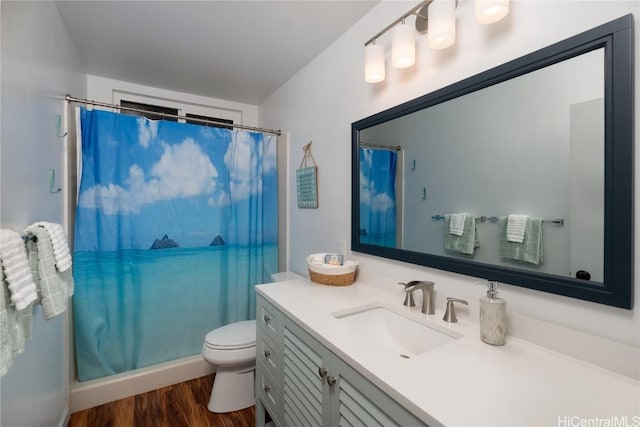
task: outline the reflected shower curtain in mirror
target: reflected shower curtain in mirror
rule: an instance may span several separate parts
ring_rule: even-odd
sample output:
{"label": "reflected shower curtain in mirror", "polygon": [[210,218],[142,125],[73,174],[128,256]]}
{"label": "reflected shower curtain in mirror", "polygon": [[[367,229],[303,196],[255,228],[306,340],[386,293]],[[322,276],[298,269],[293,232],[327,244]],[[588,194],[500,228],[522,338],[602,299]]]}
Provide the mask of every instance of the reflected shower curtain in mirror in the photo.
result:
{"label": "reflected shower curtain in mirror", "polygon": [[397,152],[392,150],[365,148],[360,148],[360,242],[374,245],[392,247],[396,247],[396,184]]}
{"label": "reflected shower curtain in mirror", "polygon": [[256,132],[215,128],[81,109],[81,177],[75,223],[74,272],[76,284],[74,299],[75,342],[79,380],[84,381],[200,353],[206,332],[227,323],[255,318],[254,285],[270,281],[271,274],[277,271],[277,214],[276,137]]}

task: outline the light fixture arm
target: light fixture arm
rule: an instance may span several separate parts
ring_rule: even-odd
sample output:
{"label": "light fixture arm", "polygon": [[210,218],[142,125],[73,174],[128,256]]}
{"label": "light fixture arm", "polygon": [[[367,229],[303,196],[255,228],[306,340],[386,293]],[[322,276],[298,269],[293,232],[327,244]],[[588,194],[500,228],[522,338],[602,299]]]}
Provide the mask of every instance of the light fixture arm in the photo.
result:
{"label": "light fixture arm", "polygon": [[420,9],[429,5],[433,0],[424,0],[414,7],[408,11],[403,15],[394,21],[382,30],[366,41],[364,45],[365,47],[373,43],[378,38],[387,32],[395,26],[400,23],[408,17],[415,13]]}

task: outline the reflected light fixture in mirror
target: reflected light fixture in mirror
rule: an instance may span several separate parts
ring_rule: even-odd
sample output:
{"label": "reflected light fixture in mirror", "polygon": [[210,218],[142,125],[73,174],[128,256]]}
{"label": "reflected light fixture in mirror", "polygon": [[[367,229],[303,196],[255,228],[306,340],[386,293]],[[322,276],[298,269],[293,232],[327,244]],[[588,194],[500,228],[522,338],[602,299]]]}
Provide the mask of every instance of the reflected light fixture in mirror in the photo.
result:
{"label": "reflected light fixture in mirror", "polygon": [[384,46],[376,45],[375,42],[366,47],[365,54],[365,80],[370,83],[376,83],[385,80],[385,57]]}
{"label": "reflected light fixture in mirror", "polygon": [[509,12],[509,0],[475,0],[475,17],[477,22],[481,24],[492,24],[504,18]]}
{"label": "reflected light fixture in mirror", "polygon": [[[390,30],[394,28],[392,46],[392,65],[396,68],[406,68],[415,64],[415,36],[414,29],[406,23],[406,19],[412,15],[416,15],[415,28],[419,33],[427,33],[429,47],[433,49],[444,49],[453,45],[456,41],[455,26],[455,12],[458,0],[424,0],[387,26],[365,42],[366,55],[365,66],[365,80],[370,83],[382,82],[386,78],[385,71],[385,58],[384,47],[375,44],[376,40]],[[488,24],[496,22],[504,18],[509,12],[509,0],[474,0],[475,4],[476,21],[482,24]]]}
{"label": "reflected light fixture in mirror", "polygon": [[430,27],[427,34],[429,47],[435,50],[444,49],[452,46],[455,42],[455,29],[456,21],[455,12],[456,6],[454,0],[434,0],[428,8],[428,20]]}
{"label": "reflected light fixture in mirror", "polygon": [[402,20],[400,24],[395,27],[393,32],[392,49],[392,66],[395,68],[406,68],[415,64],[415,28]]}

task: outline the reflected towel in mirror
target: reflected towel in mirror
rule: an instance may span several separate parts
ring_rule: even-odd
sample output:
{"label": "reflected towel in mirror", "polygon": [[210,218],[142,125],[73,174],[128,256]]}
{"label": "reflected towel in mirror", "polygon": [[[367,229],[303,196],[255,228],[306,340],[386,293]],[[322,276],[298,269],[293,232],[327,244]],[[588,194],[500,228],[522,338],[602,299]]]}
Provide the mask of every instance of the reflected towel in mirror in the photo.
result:
{"label": "reflected towel in mirror", "polygon": [[524,239],[525,229],[526,224],[528,216],[527,215],[509,214],[507,221],[507,232],[506,230],[507,239],[511,242],[522,243]]}
{"label": "reflected towel in mirror", "polygon": [[500,243],[500,257],[526,262],[537,265],[542,264],[543,260],[542,228],[543,218],[528,217],[526,223],[524,233],[524,238],[522,243],[513,242],[508,240],[507,233],[508,216],[500,216],[498,222],[498,227]]}
{"label": "reflected towel in mirror", "polygon": [[476,247],[479,247],[477,223],[475,215],[466,214],[462,236],[458,236],[450,233],[451,219],[452,215],[446,213],[444,223],[444,250],[459,252],[467,254],[473,254]]}
{"label": "reflected towel in mirror", "polygon": [[466,213],[456,213],[451,215],[449,230],[450,234],[458,236],[462,236],[464,231],[464,227],[466,218],[468,214]]}

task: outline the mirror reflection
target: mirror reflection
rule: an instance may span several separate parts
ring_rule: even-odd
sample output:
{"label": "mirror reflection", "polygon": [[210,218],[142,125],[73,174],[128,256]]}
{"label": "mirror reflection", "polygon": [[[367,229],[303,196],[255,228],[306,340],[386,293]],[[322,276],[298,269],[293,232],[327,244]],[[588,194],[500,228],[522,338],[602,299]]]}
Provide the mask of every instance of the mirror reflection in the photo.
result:
{"label": "mirror reflection", "polygon": [[360,243],[405,250],[600,282],[604,281],[604,241],[605,69],[604,48],[600,48],[460,97],[360,130],[359,135],[359,222]]}

